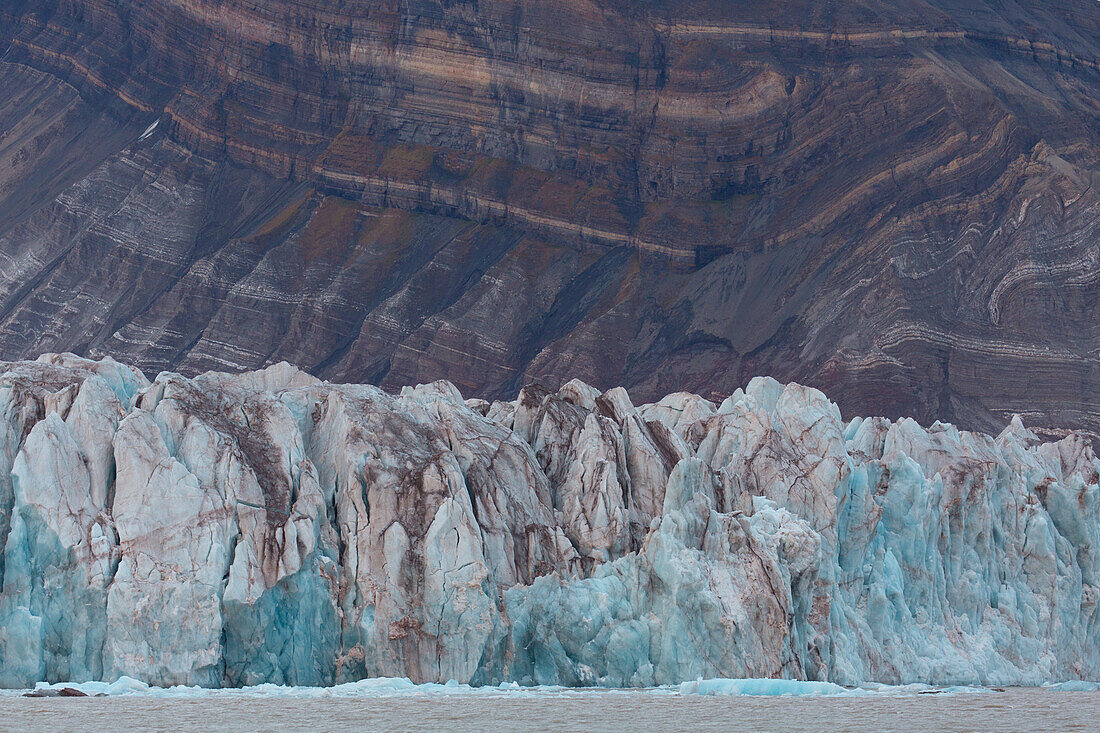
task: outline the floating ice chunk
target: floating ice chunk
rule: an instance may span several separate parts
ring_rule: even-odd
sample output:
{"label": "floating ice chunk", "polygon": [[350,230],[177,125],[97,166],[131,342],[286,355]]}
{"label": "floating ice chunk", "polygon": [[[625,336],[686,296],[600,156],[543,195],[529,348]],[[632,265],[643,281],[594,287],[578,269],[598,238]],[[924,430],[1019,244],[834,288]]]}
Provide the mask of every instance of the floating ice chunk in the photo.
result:
{"label": "floating ice chunk", "polygon": [[749,679],[709,679],[684,682],[679,687],[680,694],[691,695],[742,695],[765,696],[809,696],[858,694],[860,690],[852,690],[830,682],[751,678]]}
{"label": "floating ice chunk", "polygon": [[1073,680],[1057,683],[1051,683],[1043,686],[1045,689],[1062,692],[1093,692],[1100,691],[1100,682],[1096,682],[1081,680]]}

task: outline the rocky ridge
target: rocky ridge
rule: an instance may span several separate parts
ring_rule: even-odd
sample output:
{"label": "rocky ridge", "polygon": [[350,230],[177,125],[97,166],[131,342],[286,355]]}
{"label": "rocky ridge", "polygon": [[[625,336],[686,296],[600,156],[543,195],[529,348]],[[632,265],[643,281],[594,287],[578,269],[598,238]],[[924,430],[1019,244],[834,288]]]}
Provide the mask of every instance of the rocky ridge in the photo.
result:
{"label": "rocky ridge", "polygon": [[939,424],[843,417],[818,390],[758,377],[719,404],[685,392],[636,406],[622,387],[602,392],[574,379],[555,391],[527,385],[513,401],[464,400],[453,384],[438,381],[390,394],[372,386],[323,382],[285,363],[247,373],[161,374],[152,381],[118,362],[49,354],[33,362],[6,363],[0,378],[0,686],[132,677],[161,685],[329,684],[371,676],[407,676],[416,681],[637,686],[713,677],[776,677],[837,681],[1029,684],[1071,678],[1100,679],[1097,615],[1100,526],[1100,462],[1081,436],[1042,443],[1016,419],[996,438]]}

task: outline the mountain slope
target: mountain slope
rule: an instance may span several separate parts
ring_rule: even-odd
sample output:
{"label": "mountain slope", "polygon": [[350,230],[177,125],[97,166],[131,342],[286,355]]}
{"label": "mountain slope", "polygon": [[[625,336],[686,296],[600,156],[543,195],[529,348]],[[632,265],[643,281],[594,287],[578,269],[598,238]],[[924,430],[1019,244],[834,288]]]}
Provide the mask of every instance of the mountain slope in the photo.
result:
{"label": "mountain slope", "polygon": [[285,359],[325,378],[396,385],[447,377],[469,394],[506,395],[535,379],[553,387],[576,375],[603,387],[623,383],[641,400],[679,389],[724,395],[761,372],[827,389],[846,413],[949,419],[969,428],[999,429],[1015,411],[1033,425],[1100,432],[1097,311],[1100,207],[1100,10],[1095,2],[694,3],[690,2],[147,2],[2,0],[0,12],[0,357],[18,358],[62,350],[124,358],[148,371],[252,368]]}

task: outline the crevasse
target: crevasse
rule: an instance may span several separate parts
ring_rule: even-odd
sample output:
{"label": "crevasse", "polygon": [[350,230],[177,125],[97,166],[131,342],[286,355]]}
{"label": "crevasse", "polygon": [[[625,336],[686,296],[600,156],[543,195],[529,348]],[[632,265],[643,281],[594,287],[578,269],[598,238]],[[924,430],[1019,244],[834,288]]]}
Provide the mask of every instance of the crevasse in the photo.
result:
{"label": "crevasse", "polygon": [[330,685],[377,676],[484,684],[647,686],[710,678],[780,678],[852,685],[862,682],[1003,685],[1100,678],[1097,619],[1100,463],[1079,435],[1043,444],[1016,419],[996,439],[937,423],[926,429],[911,420],[842,419],[838,409],[816,390],[759,377],[718,405],[686,392],[636,407],[621,387],[603,393],[574,380],[555,392],[530,385],[512,402],[467,401],[446,381],[390,394],[371,386],[328,384],[284,364],[249,373],[146,377],[113,361],[48,355],[0,367],[0,687],[134,677],[160,686]]}

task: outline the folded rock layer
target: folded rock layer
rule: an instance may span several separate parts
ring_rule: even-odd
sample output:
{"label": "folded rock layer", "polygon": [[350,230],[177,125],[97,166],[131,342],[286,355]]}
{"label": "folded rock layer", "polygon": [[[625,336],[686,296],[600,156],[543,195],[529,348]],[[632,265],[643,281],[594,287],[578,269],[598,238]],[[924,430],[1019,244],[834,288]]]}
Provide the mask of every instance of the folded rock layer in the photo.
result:
{"label": "folded rock layer", "polygon": [[1100,582],[1100,462],[1079,435],[1043,444],[1016,419],[996,438],[937,423],[926,429],[909,419],[843,418],[836,406],[817,390],[758,377],[719,404],[685,392],[636,407],[622,387],[602,392],[576,380],[555,391],[527,385],[513,402],[464,400],[454,385],[441,381],[389,394],[374,386],[325,383],[285,363],[247,373],[162,374],[152,381],[118,362],[49,354],[33,362],[5,363],[0,384],[0,686],[131,677],[162,685],[330,684],[384,674],[422,681],[623,686],[666,684],[704,677],[770,677],[838,682],[1029,684],[1072,678],[1100,679],[1100,631],[1096,611]]}
{"label": "folded rock layer", "polygon": [[531,381],[557,388],[574,376],[605,389],[621,384],[646,402],[682,389],[720,400],[757,373],[823,388],[848,413],[949,420],[966,428],[999,433],[1015,412],[1048,438],[1076,428],[1100,437],[1100,244],[1100,6],[1093,0],[852,0],[840,3],[782,0],[0,0],[0,359],[21,359],[57,351],[116,356],[151,373],[253,370],[286,360],[325,380],[399,386],[446,378],[466,395],[509,399]]}

